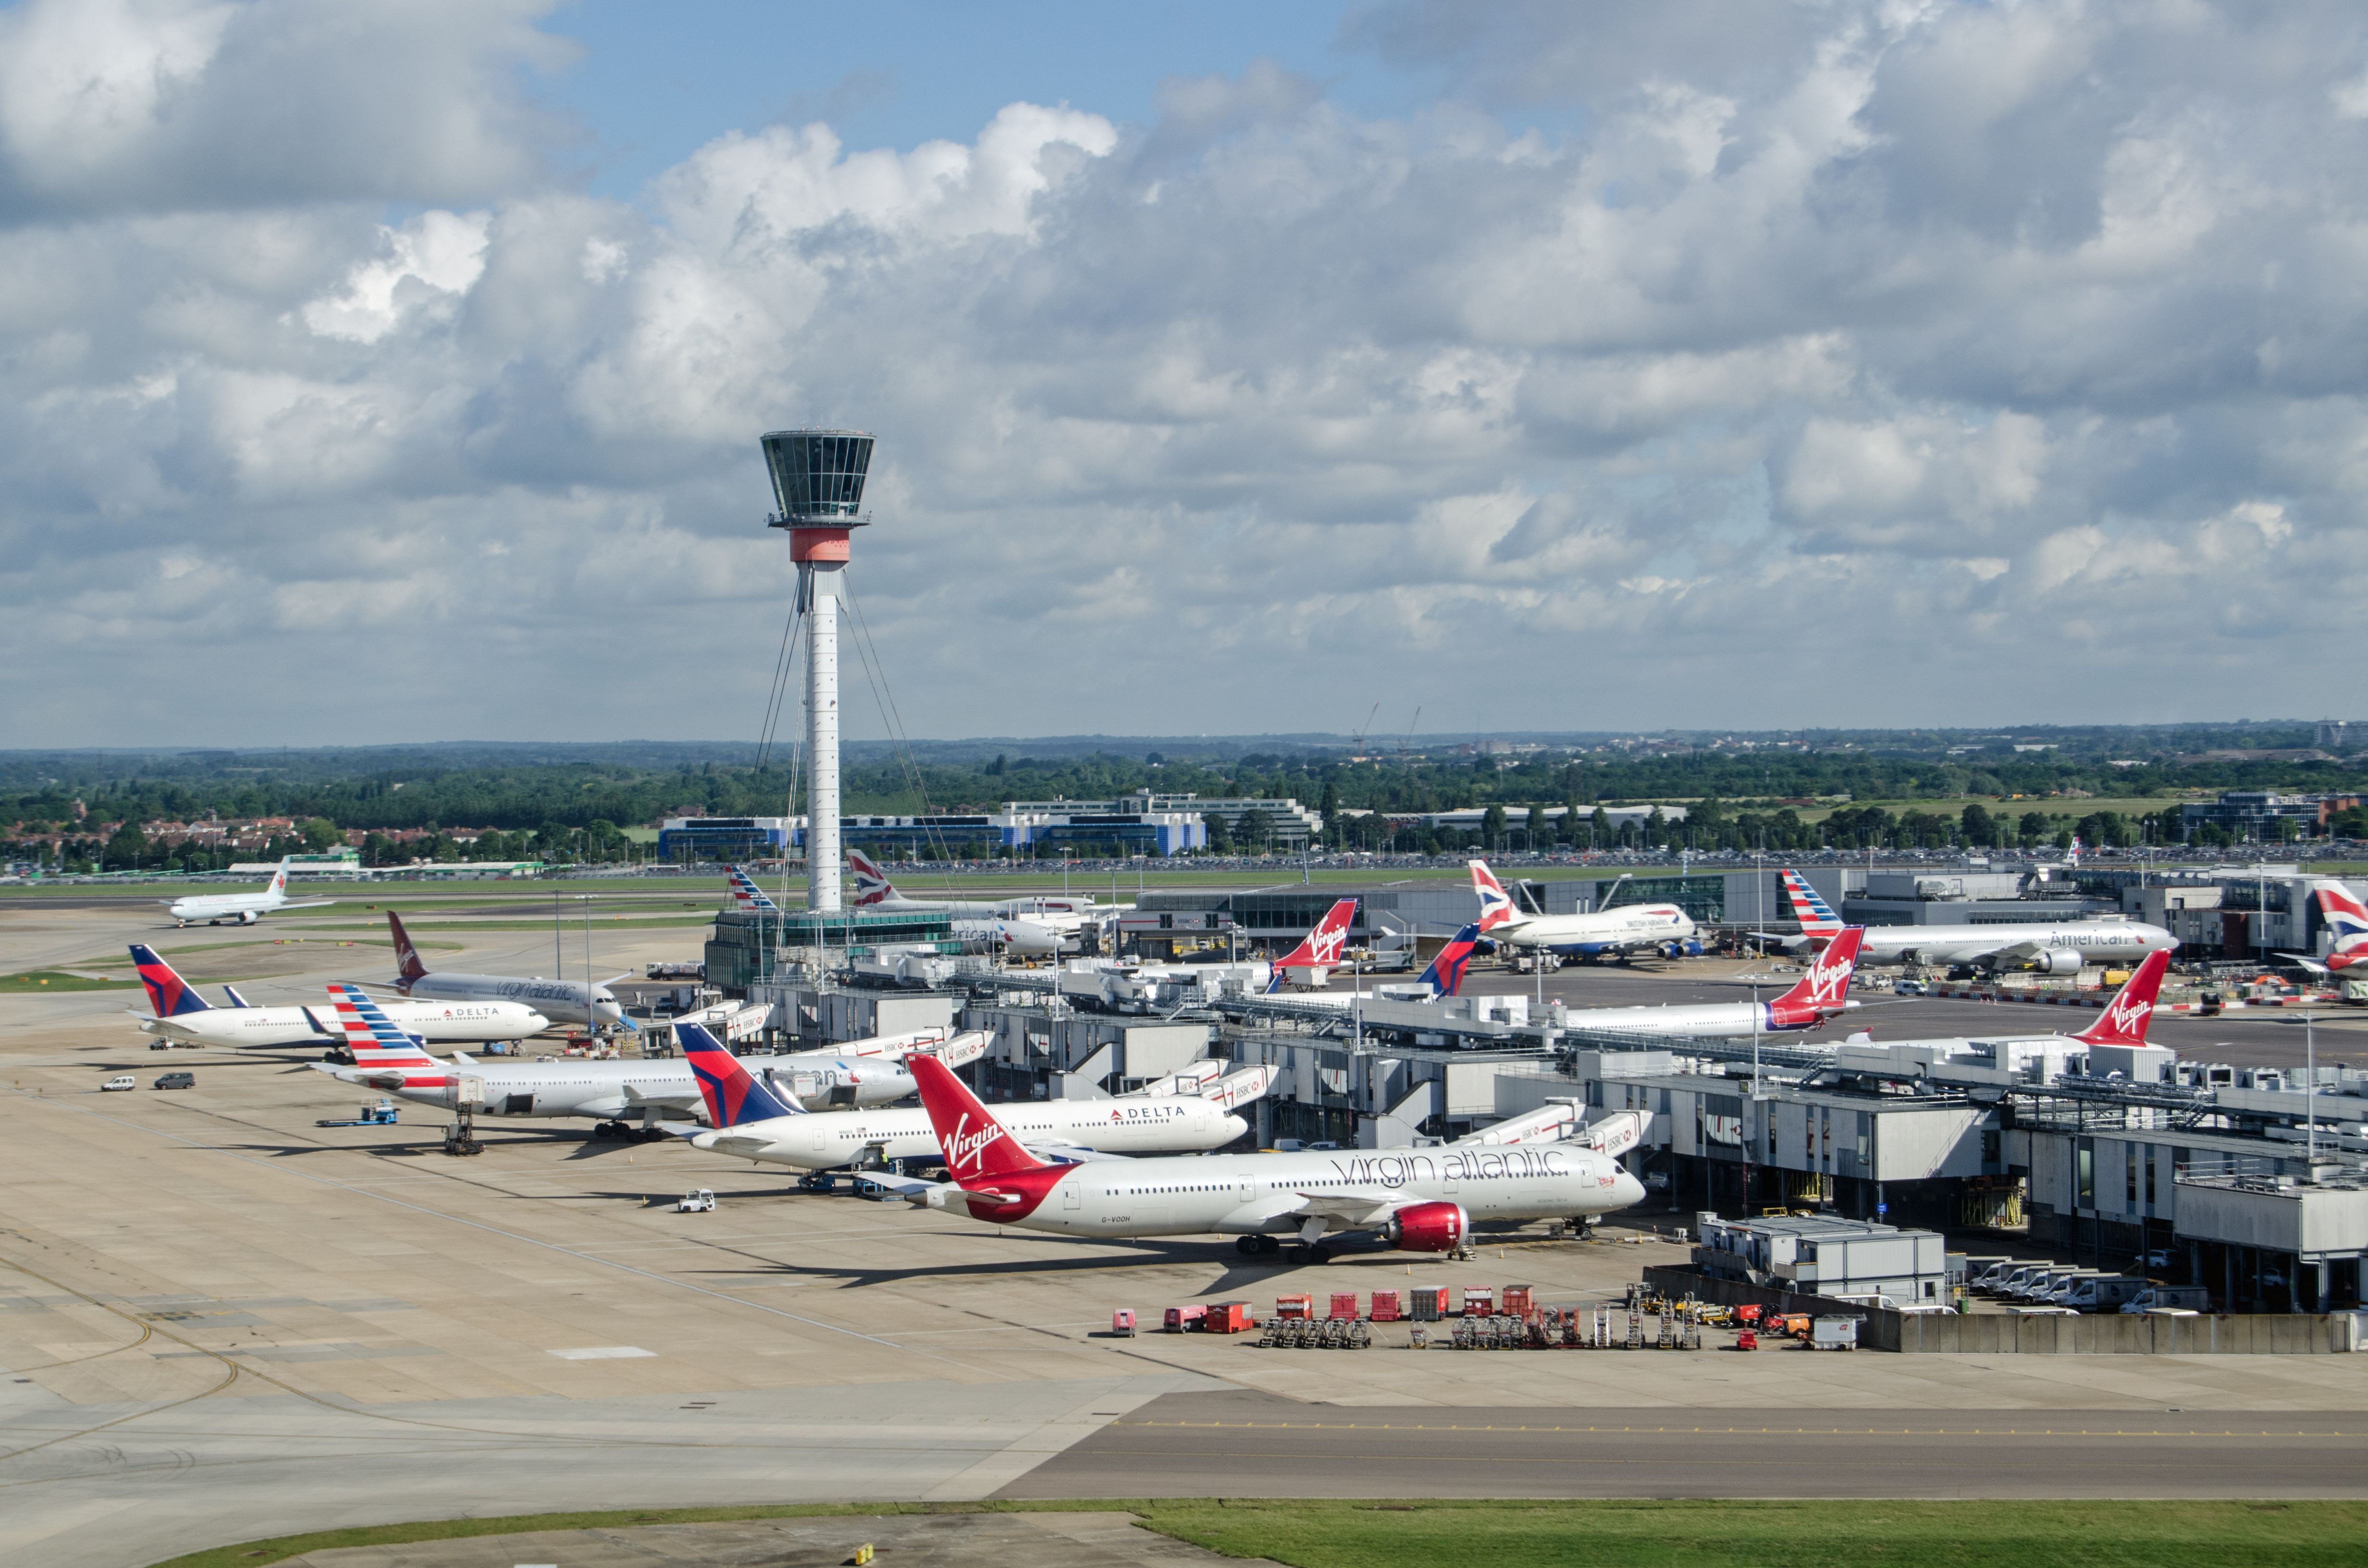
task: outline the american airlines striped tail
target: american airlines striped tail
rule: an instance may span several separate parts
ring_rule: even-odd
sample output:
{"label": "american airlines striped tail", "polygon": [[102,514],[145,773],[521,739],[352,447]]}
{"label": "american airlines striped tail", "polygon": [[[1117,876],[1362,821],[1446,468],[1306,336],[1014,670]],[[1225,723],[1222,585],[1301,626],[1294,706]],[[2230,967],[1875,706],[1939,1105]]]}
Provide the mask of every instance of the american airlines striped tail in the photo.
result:
{"label": "american airlines striped tail", "polygon": [[731,891],[737,909],[747,912],[779,913],[779,907],[739,866],[728,866]]}
{"label": "american airlines striped tail", "polygon": [[378,1005],[359,987],[335,983],[327,986],[339,1028],[359,1069],[438,1071],[447,1065],[427,1052],[419,1040],[395,1026]]}
{"label": "american airlines striped tail", "polygon": [[1795,918],[1807,937],[1833,937],[1843,929],[1843,922],[1810,884],[1795,871],[1788,868],[1781,871],[1782,885]]}

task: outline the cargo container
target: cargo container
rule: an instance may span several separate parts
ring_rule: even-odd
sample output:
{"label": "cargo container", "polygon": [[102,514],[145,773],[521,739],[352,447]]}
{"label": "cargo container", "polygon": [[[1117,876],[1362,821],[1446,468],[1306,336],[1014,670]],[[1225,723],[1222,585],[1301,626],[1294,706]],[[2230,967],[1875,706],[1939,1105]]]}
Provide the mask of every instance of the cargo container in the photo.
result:
{"label": "cargo container", "polygon": [[1486,1288],[1465,1288],[1463,1292],[1462,1304],[1463,1316],[1495,1316],[1493,1290]]}
{"label": "cargo container", "polygon": [[1210,1305],[1203,1317],[1201,1326],[1204,1332],[1228,1334],[1246,1332],[1257,1326],[1250,1303],[1247,1301],[1233,1301]]}
{"label": "cargo container", "polygon": [[1417,1287],[1411,1293],[1411,1318],[1417,1322],[1441,1321],[1451,1313],[1452,1287]]}
{"label": "cargo container", "polygon": [[1502,1315],[1527,1319],[1533,1312],[1533,1288],[1526,1285],[1507,1285],[1502,1291]]}
{"label": "cargo container", "polygon": [[1277,1297],[1275,1315],[1279,1318],[1305,1320],[1312,1315],[1312,1295],[1305,1293]]}
{"label": "cargo container", "polygon": [[1335,1292],[1330,1294],[1327,1320],[1358,1320],[1360,1316],[1358,1294],[1354,1292]]}
{"label": "cargo container", "polygon": [[1401,1315],[1397,1291],[1374,1290],[1372,1294],[1370,1320],[1378,1323],[1401,1321]]}

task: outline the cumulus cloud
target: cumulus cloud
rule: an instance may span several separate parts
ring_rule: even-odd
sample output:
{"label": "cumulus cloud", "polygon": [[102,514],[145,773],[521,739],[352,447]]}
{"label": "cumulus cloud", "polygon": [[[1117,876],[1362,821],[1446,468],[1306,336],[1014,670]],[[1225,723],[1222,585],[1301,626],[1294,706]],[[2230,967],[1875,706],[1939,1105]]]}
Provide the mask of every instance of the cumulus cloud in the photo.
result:
{"label": "cumulus cloud", "polygon": [[[791,422],[864,426],[882,437],[853,582],[916,731],[1339,728],[1342,691],[1383,684],[1470,727],[1809,722],[1917,714],[1982,670],[1968,720],[2255,710],[2271,659],[2306,660],[2363,558],[2364,31],[2348,9],[2079,6],[1370,6],[1349,28],[1354,45],[1440,74],[1437,100],[1400,119],[1361,119],[1275,65],[1169,84],[1152,124],[1121,125],[1088,105],[1009,104],[964,141],[853,149],[825,122],[747,129],[691,150],[631,205],[565,189],[518,73],[564,66],[531,7],[106,4],[0,13],[0,656],[62,679],[9,694],[11,731],[31,742],[752,732],[790,580],[753,437]],[[1775,683],[1816,625],[1861,680]],[[2069,645],[2104,679],[2071,690],[2049,676]],[[2265,613],[2301,567],[2321,592],[2287,613]]]}

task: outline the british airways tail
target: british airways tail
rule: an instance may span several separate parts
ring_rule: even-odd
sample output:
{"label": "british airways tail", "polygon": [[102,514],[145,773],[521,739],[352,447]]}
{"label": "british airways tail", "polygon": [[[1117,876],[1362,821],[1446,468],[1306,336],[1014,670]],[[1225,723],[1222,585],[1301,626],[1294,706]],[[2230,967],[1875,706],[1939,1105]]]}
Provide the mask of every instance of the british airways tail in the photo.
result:
{"label": "british airways tail", "polygon": [[1484,934],[1498,926],[1518,920],[1518,911],[1512,899],[1483,859],[1472,859],[1468,864],[1474,892],[1480,901],[1480,915],[1476,923],[1480,932]]}
{"label": "british airways tail", "polygon": [[2091,1045],[2145,1046],[2159,987],[2169,960],[2167,950],[2149,952],[2093,1027],[2074,1037]]}
{"label": "british airways tail", "polygon": [[746,1065],[723,1048],[707,1029],[694,1024],[677,1025],[676,1036],[691,1068],[712,1125],[720,1130],[749,1122],[805,1113],[803,1106],[776,1095],[765,1083],[747,1072]]}
{"label": "british airways tail", "polygon": [[133,943],[129,948],[139,977],[149,996],[156,1017],[178,1017],[214,1009],[148,945]]}
{"label": "british airways tail", "polygon": [[856,885],[855,904],[864,906],[904,902],[882,869],[861,850],[848,847],[845,852],[846,862]]}
{"label": "british airways tail", "polygon": [[1272,962],[1269,992],[1280,989],[1289,970],[1327,970],[1338,966],[1358,903],[1354,898],[1338,900],[1322,919],[1292,950]]}
{"label": "british airways tail", "polygon": [[1437,954],[1419,978],[1421,982],[1431,986],[1436,996],[1453,996],[1458,994],[1479,938],[1480,927],[1474,922],[1460,929]]}
{"label": "british airways tail", "polygon": [[730,885],[735,906],[742,911],[778,913],[779,907],[738,865],[728,866]]}

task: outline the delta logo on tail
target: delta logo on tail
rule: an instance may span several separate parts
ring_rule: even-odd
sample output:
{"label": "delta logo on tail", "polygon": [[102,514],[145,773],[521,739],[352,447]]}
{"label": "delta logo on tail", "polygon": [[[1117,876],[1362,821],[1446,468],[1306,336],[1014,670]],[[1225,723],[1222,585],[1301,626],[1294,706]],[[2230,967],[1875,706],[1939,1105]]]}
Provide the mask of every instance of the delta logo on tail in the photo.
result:
{"label": "delta logo on tail", "polygon": [[859,907],[893,901],[897,895],[893,884],[881,868],[860,849],[848,848],[844,856],[856,886],[855,903]]}
{"label": "delta logo on tail", "polygon": [[2074,1037],[2089,1045],[2144,1046],[2159,988],[2169,960],[2167,951],[2154,951],[2146,957],[2112,1001],[2096,1025]]}
{"label": "delta logo on tail", "polygon": [[1795,918],[1805,936],[1829,937],[1836,936],[1843,929],[1843,922],[1809,883],[1795,871],[1788,868],[1781,871],[1782,882]]}
{"label": "delta logo on tail", "polygon": [[139,977],[148,994],[156,1017],[173,1017],[213,1009],[150,946],[134,943],[129,947]]}
{"label": "delta logo on tail", "polygon": [[1518,914],[1514,902],[1484,860],[1474,859],[1468,862],[1474,892],[1482,907],[1476,928],[1483,934],[1517,919]]}
{"label": "delta logo on tail", "polygon": [[804,1108],[785,1102],[753,1074],[706,1029],[697,1025],[683,1024],[676,1027],[676,1035],[693,1073],[712,1125],[719,1130],[759,1120],[801,1114]]}
{"label": "delta logo on tail", "polygon": [[398,915],[390,909],[388,915],[393,941],[398,960],[398,989],[407,989],[410,983],[425,977],[428,971],[413,944]]}
{"label": "delta logo on tail", "polygon": [[739,866],[728,866],[730,886],[735,907],[744,912],[779,913],[779,907]]}
{"label": "delta logo on tail", "polygon": [[1430,985],[1437,996],[1451,997],[1458,994],[1477,944],[1481,929],[1477,922],[1464,926],[1440,950],[1419,978],[1421,983]]}
{"label": "delta logo on tail", "polygon": [[1827,944],[1799,983],[1769,1005],[1769,1022],[1773,1028],[1810,1028],[1849,1006],[1848,989],[1865,935],[1862,926],[1846,926]]}

